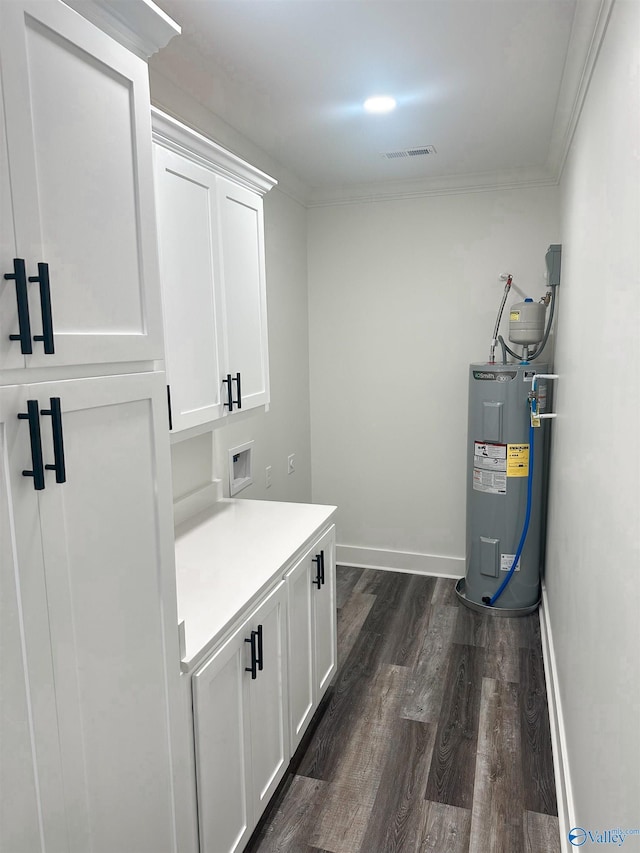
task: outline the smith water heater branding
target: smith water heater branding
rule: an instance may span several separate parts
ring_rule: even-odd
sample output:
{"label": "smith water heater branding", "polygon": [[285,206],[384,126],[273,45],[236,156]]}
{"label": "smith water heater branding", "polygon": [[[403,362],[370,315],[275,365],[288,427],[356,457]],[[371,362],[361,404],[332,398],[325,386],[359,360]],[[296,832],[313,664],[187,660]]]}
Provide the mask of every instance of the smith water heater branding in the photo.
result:
{"label": "smith water heater branding", "polygon": [[489,369],[485,370],[473,370],[473,376],[475,380],[484,381],[490,381],[505,382],[514,380],[517,376],[517,371],[495,371]]}

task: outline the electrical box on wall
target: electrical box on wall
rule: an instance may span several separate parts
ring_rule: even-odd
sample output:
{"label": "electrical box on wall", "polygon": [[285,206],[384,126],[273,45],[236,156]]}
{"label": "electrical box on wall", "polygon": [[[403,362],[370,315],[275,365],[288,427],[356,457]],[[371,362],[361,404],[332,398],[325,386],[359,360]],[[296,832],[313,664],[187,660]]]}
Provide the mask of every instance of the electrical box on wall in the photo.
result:
{"label": "electrical box on wall", "polygon": [[251,441],[237,447],[229,449],[229,482],[230,496],[234,496],[243,489],[252,484],[252,449],[254,442]]}
{"label": "electrical box on wall", "polygon": [[561,244],[551,244],[548,249],[545,258],[548,276],[548,286],[559,286],[560,282],[561,266],[561,258],[562,248]]}

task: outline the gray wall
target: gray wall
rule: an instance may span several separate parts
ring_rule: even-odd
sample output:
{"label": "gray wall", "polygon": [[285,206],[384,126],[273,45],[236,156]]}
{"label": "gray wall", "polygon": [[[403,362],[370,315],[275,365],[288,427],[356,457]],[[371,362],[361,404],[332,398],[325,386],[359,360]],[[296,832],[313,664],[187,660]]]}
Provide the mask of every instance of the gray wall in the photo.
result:
{"label": "gray wall", "polygon": [[369,564],[404,567],[406,551],[411,553],[411,567],[464,575],[467,405],[468,363],[488,360],[490,342],[504,286],[499,273],[513,272],[515,284],[508,305],[521,300],[523,295],[538,297],[546,291],[544,255],[549,244],[560,239],[557,186],[446,195],[318,208],[309,210],[309,279],[312,454],[313,497],[316,502],[337,504],[341,558],[359,557]]}
{"label": "gray wall", "polygon": [[[562,218],[563,268],[556,352],[558,418],[553,426],[553,437],[547,569],[548,598],[576,822],[584,828],[640,827],[640,345],[640,3],[616,0],[562,180]],[[638,849],[638,839],[631,838],[624,845]]]}

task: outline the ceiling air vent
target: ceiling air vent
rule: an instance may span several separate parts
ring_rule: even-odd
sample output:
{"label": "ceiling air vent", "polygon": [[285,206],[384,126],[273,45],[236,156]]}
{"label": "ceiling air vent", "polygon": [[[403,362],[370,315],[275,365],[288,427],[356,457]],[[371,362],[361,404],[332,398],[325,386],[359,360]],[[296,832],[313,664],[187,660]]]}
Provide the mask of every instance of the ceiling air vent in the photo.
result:
{"label": "ceiling air vent", "polygon": [[386,159],[398,159],[433,154],[437,153],[434,145],[424,145],[426,146],[415,147],[396,151],[386,152],[382,152],[380,155]]}

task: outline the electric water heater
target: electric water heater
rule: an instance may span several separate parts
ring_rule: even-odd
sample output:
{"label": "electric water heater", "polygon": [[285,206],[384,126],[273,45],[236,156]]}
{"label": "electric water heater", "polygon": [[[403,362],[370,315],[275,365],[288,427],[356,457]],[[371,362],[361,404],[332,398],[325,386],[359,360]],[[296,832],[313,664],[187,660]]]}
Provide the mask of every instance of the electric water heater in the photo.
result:
{"label": "electric water heater", "polygon": [[[532,495],[530,519],[526,540],[512,577],[495,606],[495,610],[530,612],[537,607],[540,595],[540,567],[542,556],[542,501],[545,485],[544,446],[548,424],[544,419],[534,431],[533,471],[529,472],[530,442],[530,396],[533,373],[547,374],[547,365],[475,364],[470,365],[469,383],[467,484],[466,575],[465,595],[467,600],[481,605],[494,595],[511,568],[516,554],[526,512],[528,479],[532,475]],[[538,387],[538,411],[543,414],[546,408],[547,382],[541,381]]]}
{"label": "electric water heater", "polygon": [[[501,275],[505,285],[490,345],[488,362],[471,364],[469,376],[466,523],[466,575],[456,584],[456,592],[462,603],[475,610],[505,616],[525,615],[536,610],[540,600],[542,560],[544,556],[545,514],[549,419],[556,416],[548,411],[548,380],[559,378],[548,371],[548,365],[535,361],[543,352],[552,327],[561,267],[561,244],[552,244],[546,254],[548,292],[537,303],[530,297],[511,305],[509,316],[509,341],[522,348],[522,353],[512,350],[499,333],[500,323],[513,281],[512,274]],[[502,363],[496,363],[496,349],[499,342],[502,354]]]}

